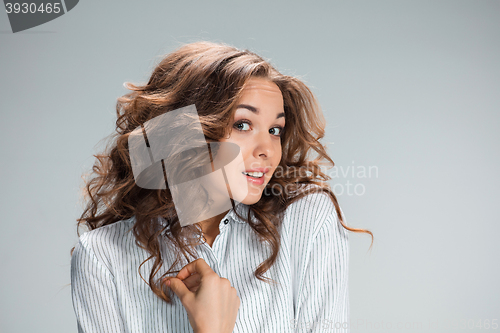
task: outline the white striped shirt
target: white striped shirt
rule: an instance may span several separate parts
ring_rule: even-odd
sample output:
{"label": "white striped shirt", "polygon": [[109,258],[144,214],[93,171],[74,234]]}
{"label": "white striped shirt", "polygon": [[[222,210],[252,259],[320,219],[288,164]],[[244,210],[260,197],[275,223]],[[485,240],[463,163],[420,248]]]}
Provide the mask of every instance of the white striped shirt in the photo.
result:
{"label": "white striped shirt", "polygon": [[[334,205],[328,195],[320,192],[310,194],[290,205],[287,209],[280,230],[281,244],[276,263],[263,275],[276,281],[279,285],[273,286],[254,277],[254,270],[272,253],[266,244],[261,243],[249,225],[236,217],[232,208],[221,221],[219,227],[220,232],[211,247],[205,243],[196,246],[198,253],[219,276],[227,278],[236,290],[241,302],[233,332],[349,332],[348,262],[349,258],[348,235],[338,220]],[[150,255],[136,244],[132,229],[134,217],[84,233],[75,248],[71,262],[71,284],[72,298],[79,332],[193,332],[186,311],[177,296],[173,294],[173,304],[169,304],[159,298],[139,276],[138,267]],[[156,278],[168,270],[173,262],[172,245],[166,237],[162,248],[163,266]],[[141,268],[142,277],[148,282],[153,260],[149,260]],[[236,207],[245,217],[249,207],[240,203]],[[180,270],[185,262],[175,267]]]}

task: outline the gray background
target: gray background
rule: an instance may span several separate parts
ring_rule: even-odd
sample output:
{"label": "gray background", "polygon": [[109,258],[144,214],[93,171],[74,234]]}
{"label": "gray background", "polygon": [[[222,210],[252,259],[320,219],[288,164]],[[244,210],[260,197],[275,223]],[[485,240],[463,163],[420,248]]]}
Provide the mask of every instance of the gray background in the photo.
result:
{"label": "gray background", "polygon": [[[94,160],[92,156],[103,148],[102,139],[114,131],[115,99],[127,92],[123,82],[144,83],[159,58],[184,43],[200,40],[220,41],[254,51],[269,59],[281,72],[301,77],[320,99],[327,121],[328,150],[339,169],[377,167],[378,173],[365,178],[350,175],[333,178],[339,200],[350,226],[372,230],[376,239],[371,252],[369,235],[350,233],[350,292],[352,332],[395,332],[500,331],[476,327],[467,329],[451,328],[464,322],[472,326],[494,319],[500,320],[498,190],[500,183],[498,172],[500,56],[500,1],[414,1],[274,2],[252,1],[224,2],[108,1],[86,0],[62,17],[25,32],[12,34],[5,12],[0,13],[1,207],[2,232],[0,236],[0,332],[77,332],[70,294],[70,249],[77,243],[76,220],[82,210],[80,196],[81,174],[89,170]],[[348,181],[364,194],[347,194]]]}

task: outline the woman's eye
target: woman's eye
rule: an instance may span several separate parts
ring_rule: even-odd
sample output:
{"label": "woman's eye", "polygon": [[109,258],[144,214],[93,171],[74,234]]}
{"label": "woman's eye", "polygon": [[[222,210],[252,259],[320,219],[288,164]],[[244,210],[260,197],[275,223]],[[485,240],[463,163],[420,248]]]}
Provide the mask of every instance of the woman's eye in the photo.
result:
{"label": "woman's eye", "polygon": [[238,122],[234,124],[234,127],[239,130],[241,131],[249,129],[244,129],[245,126],[243,125],[247,125],[249,127],[249,123],[247,122]]}
{"label": "woman's eye", "polygon": [[[246,131],[250,130],[251,122],[247,120],[241,120],[235,123],[234,123],[233,127],[239,131]],[[269,130],[269,133],[273,134],[275,136],[281,137],[283,133],[284,128],[281,126],[277,126]]]}
{"label": "woman's eye", "polygon": [[275,127],[272,129],[270,131],[274,129],[277,129],[280,131],[278,132],[280,133],[276,134],[276,130],[273,132],[275,133],[271,133],[277,136],[282,136],[283,132],[283,127],[279,126],[278,126],[276,127]]}

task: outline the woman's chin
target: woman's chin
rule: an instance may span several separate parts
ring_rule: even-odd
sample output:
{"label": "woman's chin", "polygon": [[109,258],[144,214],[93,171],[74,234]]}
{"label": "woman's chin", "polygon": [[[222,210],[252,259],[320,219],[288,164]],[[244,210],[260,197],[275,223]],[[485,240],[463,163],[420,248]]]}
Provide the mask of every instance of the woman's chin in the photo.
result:
{"label": "woman's chin", "polygon": [[252,205],[256,203],[261,199],[263,191],[255,189],[253,189],[245,196],[244,197],[240,196],[239,198],[234,198],[234,200],[235,200],[242,203],[246,205]]}
{"label": "woman's chin", "polygon": [[246,199],[242,201],[243,204],[248,205],[252,205],[256,203],[260,200],[260,197],[256,199],[254,198],[244,198]]}

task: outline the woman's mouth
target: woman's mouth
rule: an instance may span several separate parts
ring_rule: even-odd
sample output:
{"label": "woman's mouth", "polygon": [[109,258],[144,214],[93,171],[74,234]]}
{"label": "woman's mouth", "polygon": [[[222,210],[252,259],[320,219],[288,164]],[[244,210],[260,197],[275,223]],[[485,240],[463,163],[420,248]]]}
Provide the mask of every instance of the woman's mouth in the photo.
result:
{"label": "woman's mouth", "polygon": [[243,174],[247,175],[254,178],[259,178],[263,177],[264,173],[262,172],[243,172]]}
{"label": "woman's mouth", "polygon": [[262,185],[264,182],[264,173],[262,172],[242,172],[243,176],[244,174],[245,176],[249,182],[259,185]]}

